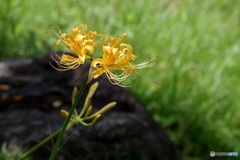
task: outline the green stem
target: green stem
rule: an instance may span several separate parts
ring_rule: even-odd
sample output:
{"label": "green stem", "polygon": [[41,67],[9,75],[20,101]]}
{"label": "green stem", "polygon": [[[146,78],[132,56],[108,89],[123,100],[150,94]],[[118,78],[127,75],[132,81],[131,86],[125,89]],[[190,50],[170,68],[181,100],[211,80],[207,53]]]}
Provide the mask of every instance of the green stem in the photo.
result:
{"label": "green stem", "polygon": [[30,155],[35,151],[45,144],[53,138],[60,133],[61,129],[62,128],[59,129],[52,134],[48,137],[43,140],[36,145],[26,152],[20,157],[20,160],[23,160]]}
{"label": "green stem", "polygon": [[49,160],[54,160],[54,159],[56,155],[60,144],[66,129],[74,111],[75,110],[78,103],[80,99],[84,89],[86,87],[87,83],[88,76],[87,76],[84,81],[82,85],[81,86],[81,87],[76,96],[76,99],[69,112],[69,114],[64,123],[62,129],[61,127],[61,132],[59,134],[57,139],[56,144],[55,144],[50,156]]}

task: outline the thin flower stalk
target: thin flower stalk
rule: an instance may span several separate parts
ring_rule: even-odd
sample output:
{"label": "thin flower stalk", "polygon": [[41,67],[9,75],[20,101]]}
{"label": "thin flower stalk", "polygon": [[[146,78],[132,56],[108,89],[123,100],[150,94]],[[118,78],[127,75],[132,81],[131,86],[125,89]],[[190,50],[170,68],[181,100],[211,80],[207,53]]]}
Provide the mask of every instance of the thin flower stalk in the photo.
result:
{"label": "thin flower stalk", "polygon": [[86,77],[82,85],[81,86],[80,90],[78,91],[76,95],[76,99],[74,101],[73,105],[72,105],[67,117],[66,118],[66,119],[61,129],[61,131],[58,136],[56,143],[57,144],[55,144],[50,156],[49,160],[54,160],[58,150],[60,144],[62,139],[65,132],[68,127],[70,121],[73,114],[76,109],[76,107],[82,95],[83,91],[85,88],[87,84],[87,80],[88,78]]}

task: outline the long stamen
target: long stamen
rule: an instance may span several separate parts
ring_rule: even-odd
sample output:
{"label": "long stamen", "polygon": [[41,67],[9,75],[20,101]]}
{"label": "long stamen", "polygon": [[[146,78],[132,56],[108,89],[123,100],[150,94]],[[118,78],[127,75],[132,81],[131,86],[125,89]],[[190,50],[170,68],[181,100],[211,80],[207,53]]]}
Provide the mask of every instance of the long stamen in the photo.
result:
{"label": "long stamen", "polygon": [[56,58],[55,58],[51,55],[52,58],[59,67],[61,67],[61,70],[60,68],[56,68],[51,62],[49,62],[52,67],[57,70],[62,71],[66,71],[71,69],[75,69],[81,64],[79,64],[77,59],[71,62],[61,62],[61,57],[56,54],[55,53]]}
{"label": "long stamen", "polygon": [[135,65],[134,66],[135,69],[142,69],[151,67],[155,65],[156,65],[157,61],[157,59],[155,58],[153,59],[148,59],[145,61],[139,64]]}

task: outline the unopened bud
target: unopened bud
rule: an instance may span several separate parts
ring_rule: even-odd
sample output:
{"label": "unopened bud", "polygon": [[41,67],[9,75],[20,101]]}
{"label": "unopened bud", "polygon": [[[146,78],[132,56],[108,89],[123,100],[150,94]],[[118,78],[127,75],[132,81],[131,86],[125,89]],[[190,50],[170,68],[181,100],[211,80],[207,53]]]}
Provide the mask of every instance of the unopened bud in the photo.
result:
{"label": "unopened bud", "polygon": [[61,110],[60,113],[62,117],[67,118],[67,117],[69,113],[70,112],[68,112],[65,110]]}

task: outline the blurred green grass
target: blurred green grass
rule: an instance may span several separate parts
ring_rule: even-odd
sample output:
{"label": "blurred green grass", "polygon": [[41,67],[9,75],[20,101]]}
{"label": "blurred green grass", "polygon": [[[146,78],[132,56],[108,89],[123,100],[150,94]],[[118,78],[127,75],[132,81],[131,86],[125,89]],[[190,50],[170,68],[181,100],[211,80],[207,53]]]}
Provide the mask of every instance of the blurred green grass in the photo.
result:
{"label": "blurred green grass", "polygon": [[[159,62],[155,67],[140,71],[145,76],[140,79],[138,85],[129,89],[143,102],[154,117],[167,131],[180,150],[183,159],[209,159],[209,151],[235,151],[240,152],[240,116],[239,107],[240,85],[239,81],[240,59],[240,0],[204,0],[200,1],[190,0],[154,0],[150,1],[138,0],[126,1],[128,0],[116,1],[107,0],[97,1],[93,0],[85,1],[76,0],[62,1],[52,1],[48,0],[36,1],[0,0],[1,4],[0,9],[0,58],[32,57],[55,50],[54,42],[47,33],[51,33],[51,26],[59,26],[64,33],[81,23],[87,24],[91,29],[103,33],[118,36],[125,32],[129,34],[125,40],[134,46],[134,52],[138,57],[138,63],[148,58],[158,56]],[[148,80],[161,82],[160,86]]]}

